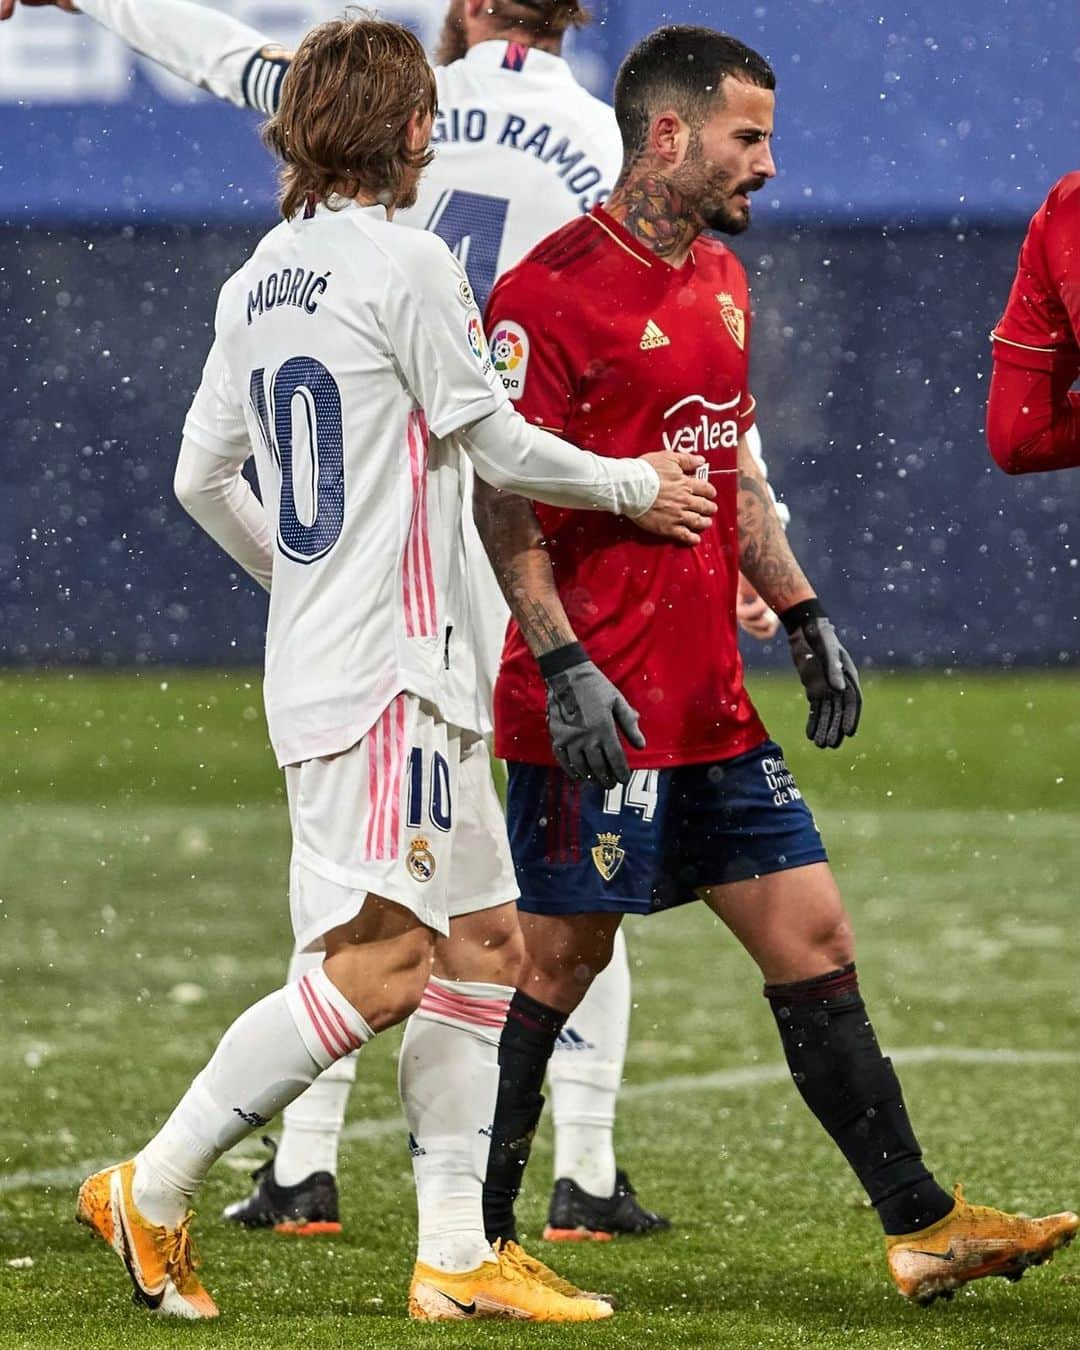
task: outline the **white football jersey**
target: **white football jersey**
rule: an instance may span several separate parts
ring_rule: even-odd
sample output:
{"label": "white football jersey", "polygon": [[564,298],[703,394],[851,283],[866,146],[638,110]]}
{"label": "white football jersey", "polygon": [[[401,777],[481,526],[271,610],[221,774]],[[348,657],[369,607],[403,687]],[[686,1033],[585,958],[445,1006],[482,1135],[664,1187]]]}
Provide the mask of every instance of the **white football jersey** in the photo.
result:
{"label": "white football jersey", "polygon": [[498,276],[521,259],[539,241],[610,194],[621,165],[622,149],[613,109],[587,92],[576,80],[564,58],[505,40],[474,45],[463,59],[435,70],[440,105],[431,137],[436,156],[422,178],[417,204],[397,218],[437,233],[461,260],[482,309]]}
{"label": "white football jersey", "polygon": [[[618,175],[623,153],[613,110],[578,83],[565,59],[518,43],[494,40],[474,45],[462,59],[435,69],[439,110],[432,137],[436,155],[421,180],[417,205],[395,214],[395,221],[436,232],[461,260],[482,309],[497,278],[543,238],[608,195]],[[234,103],[269,114],[276,111],[288,60],[267,35],[212,7],[181,0],[81,0],[80,9],[173,73]],[[466,538],[475,591],[473,639],[486,687],[480,702],[488,704],[509,614],[471,519],[471,498],[467,496]]]}
{"label": "white football jersey", "polygon": [[[462,59],[435,69],[439,108],[431,136],[435,157],[422,178],[416,205],[395,214],[396,221],[436,232],[461,261],[482,309],[499,274],[518,262],[539,241],[610,194],[622,162],[622,145],[613,109],[583,88],[563,58],[519,43],[493,39],[473,46]],[[242,98],[248,105],[270,114],[277,109],[287,58],[254,53],[242,74]]]}
{"label": "white football jersey", "polygon": [[447,722],[475,731],[488,729],[473,647],[463,540],[464,459],[453,433],[496,410],[508,398],[487,352],[481,319],[462,268],[438,238],[387,222],[384,209],[347,203],[336,211],[321,205],[275,227],[220,291],[215,339],[183,433],[205,449],[242,463],[254,446],[263,503],[276,542],[267,635],[264,697],[270,737],[280,765],[333,754],[356,743],[400,690],[433,702]]}
{"label": "white football jersey", "polygon": [[[514,42],[495,40],[477,44],[460,60],[435,69],[439,106],[432,136],[435,158],[422,176],[416,205],[395,213],[395,221],[429,230],[442,238],[464,267],[481,309],[497,279],[545,237],[610,194],[622,162],[622,144],[613,110],[582,87],[563,58]],[[469,567],[475,587],[473,640],[478,648],[488,704],[498,668],[509,613],[468,509],[465,529]],[[269,113],[276,109],[284,67],[278,59],[255,56],[244,73],[243,88],[248,103]]]}

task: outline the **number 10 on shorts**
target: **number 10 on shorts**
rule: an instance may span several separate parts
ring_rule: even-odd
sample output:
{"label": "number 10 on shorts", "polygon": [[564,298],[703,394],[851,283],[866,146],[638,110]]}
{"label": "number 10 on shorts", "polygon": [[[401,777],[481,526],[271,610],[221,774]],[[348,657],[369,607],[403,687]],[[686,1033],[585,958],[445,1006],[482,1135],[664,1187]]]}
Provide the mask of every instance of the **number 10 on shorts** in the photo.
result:
{"label": "number 10 on shorts", "polygon": [[[409,754],[408,767],[407,823],[410,830],[422,827],[425,812],[432,826],[442,832],[449,832],[452,825],[452,807],[450,769],[446,758],[436,750],[428,755],[429,763],[425,767],[425,751],[420,747],[413,747]],[[425,778],[429,789],[425,793]]]}

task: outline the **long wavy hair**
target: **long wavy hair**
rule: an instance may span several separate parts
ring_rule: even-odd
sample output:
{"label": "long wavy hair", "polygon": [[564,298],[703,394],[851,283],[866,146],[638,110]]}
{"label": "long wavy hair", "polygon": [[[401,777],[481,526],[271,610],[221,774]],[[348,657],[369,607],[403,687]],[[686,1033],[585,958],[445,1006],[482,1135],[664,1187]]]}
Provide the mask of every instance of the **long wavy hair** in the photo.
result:
{"label": "long wavy hair", "polygon": [[311,30],[302,41],[283,80],[279,110],[263,127],[264,141],[283,162],[280,180],[280,210],[286,220],[297,212],[310,194],[323,199],[334,189],[349,197],[362,190],[390,203],[398,201],[409,172],[423,168],[432,160],[432,150],[411,150],[406,143],[407,126],[413,112],[435,115],[437,97],[434,75],[419,39],[402,25],[377,18],[365,11],[347,11],[342,18],[328,21]]}

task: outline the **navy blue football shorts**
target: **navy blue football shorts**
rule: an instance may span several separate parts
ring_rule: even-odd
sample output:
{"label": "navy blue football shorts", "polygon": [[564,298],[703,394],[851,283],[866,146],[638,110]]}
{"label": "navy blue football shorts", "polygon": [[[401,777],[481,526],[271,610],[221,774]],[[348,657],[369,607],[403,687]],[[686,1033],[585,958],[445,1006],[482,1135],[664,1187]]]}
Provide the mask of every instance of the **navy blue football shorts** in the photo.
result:
{"label": "navy blue football shorts", "polygon": [[568,914],[600,911],[647,914],[693,901],[699,890],[828,860],[818,830],[776,742],[769,741],[730,760],[662,769],[634,770],[628,783],[607,791],[595,782],[574,782],[560,768],[508,762],[507,821],[522,910],[542,914]]}

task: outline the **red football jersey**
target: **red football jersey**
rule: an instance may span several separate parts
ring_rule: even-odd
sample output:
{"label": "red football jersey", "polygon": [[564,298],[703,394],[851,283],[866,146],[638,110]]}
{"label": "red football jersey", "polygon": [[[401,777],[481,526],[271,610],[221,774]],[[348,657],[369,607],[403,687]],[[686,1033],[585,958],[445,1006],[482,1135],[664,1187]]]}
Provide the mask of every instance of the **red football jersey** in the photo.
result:
{"label": "red football jersey", "polygon": [[987,435],[994,458],[1010,472],[1024,472],[1076,466],[1080,461],[1080,404],[1068,391],[1080,371],[1080,173],[1072,172],[1056,183],[1031,221],[1019,255],[1017,270],[1003,317],[993,332],[994,372],[989,399]]}
{"label": "red football jersey", "polygon": [[[754,422],[754,401],[748,389],[749,303],[745,270],[720,242],[699,238],[682,268],[673,268],[640,244],[600,207],[550,235],[495,285],[486,314],[494,361],[523,416],[600,455],[628,457],[668,448],[702,453],[718,495],[718,513],[697,547],[686,547],[645,533],[623,517],[537,506],[560,594],[571,622],[589,655],[640,713],[646,749],[627,749],[631,767],[656,768],[734,757],[760,744],[767,736],[745,690],[734,619],[738,576],[737,510],[737,441]],[[495,695],[496,751],[503,758],[530,763],[554,763],[547,729],[545,684],[516,624],[510,623]]]}

